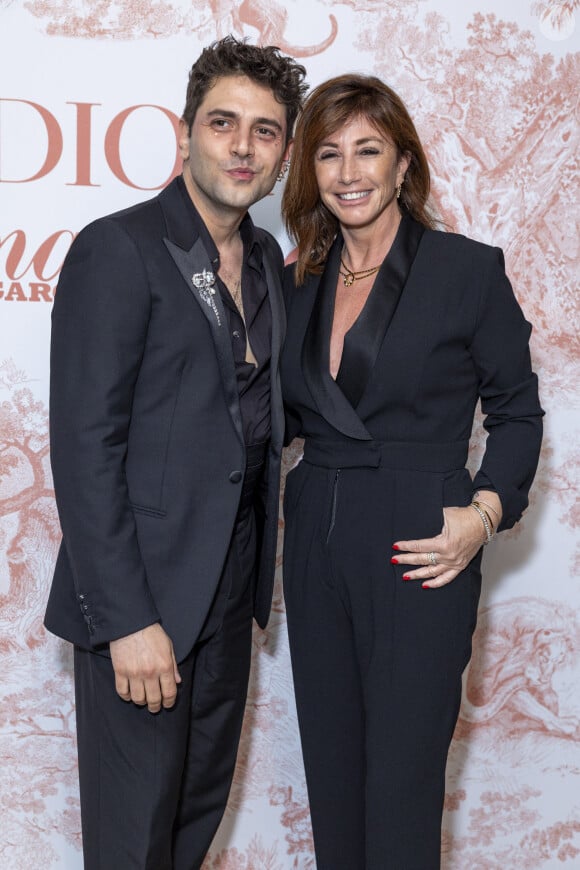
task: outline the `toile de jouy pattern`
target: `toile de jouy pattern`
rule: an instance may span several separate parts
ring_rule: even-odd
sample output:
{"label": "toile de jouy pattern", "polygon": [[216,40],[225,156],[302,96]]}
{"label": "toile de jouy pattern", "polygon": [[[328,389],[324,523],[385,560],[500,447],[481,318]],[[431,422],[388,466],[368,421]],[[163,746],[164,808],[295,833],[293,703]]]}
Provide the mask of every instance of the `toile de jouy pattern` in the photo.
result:
{"label": "toile de jouy pattern", "polygon": [[[42,615],[60,535],[48,460],[48,346],[50,305],[42,303],[56,279],[62,252],[42,243],[64,229],[73,233],[91,218],[149,195],[154,184],[122,184],[106,170],[113,165],[110,139],[103,137],[79,169],[79,136],[65,107],[92,104],[94,141],[107,108],[111,118],[127,106],[164,105],[179,115],[187,68],[205,44],[228,33],[279,46],[307,64],[311,85],[348,68],[373,72],[392,84],[409,105],[432,164],[434,203],[449,228],[502,247],[517,295],[534,327],[532,347],[546,411],[546,441],[529,510],[520,524],[486,548],[485,591],[449,766],[443,841],[443,870],[523,870],[580,866],[580,527],[578,425],[579,341],[578,265],[580,250],[579,172],[580,0],[521,0],[511,5],[495,0],[286,0],[64,0],[60,2],[0,0],[0,517],[0,864],[11,870],[81,870],[70,648],[43,632]],[[292,690],[280,576],[269,627],[254,634],[252,679],[237,770],[228,811],[203,870],[316,870]],[[16,102],[43,106],[56,120],[34,128],[38,138],[63,136],[62,157],[28,183],[43,162],[13,122]],[[281,232],[276,195],[258,208],[289,253],[292,244]],[[479,422],[474,430],[471,462],[474,468],[485,442]],[[300,460],[300,443],[286,450],[284,471]],[[117,159],[130,163],[130,146]]]}

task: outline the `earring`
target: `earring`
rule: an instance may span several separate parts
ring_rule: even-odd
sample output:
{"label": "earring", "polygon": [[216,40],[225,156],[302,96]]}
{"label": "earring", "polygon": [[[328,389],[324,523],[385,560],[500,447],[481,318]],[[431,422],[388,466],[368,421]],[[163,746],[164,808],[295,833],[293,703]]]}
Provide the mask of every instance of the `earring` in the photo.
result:
{"label": "earring", "polygon": [[402,184],[399,184],[396,189],[396,196],[397,200],[400,199],[401,194]]}
{"label": "earring", "polygon": [[282,182],[285,177],[290,165],[290,161],[286,159],[282,164],[279,172],[277,177],[277,181]]}

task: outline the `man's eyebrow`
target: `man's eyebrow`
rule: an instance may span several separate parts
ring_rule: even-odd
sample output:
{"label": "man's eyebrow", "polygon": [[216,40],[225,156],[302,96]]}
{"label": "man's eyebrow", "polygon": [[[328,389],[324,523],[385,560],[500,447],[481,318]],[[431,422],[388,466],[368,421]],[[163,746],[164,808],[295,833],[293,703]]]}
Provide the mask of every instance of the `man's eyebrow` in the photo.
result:
{"label": "man's eyebrow", "polygon": [[282,133],[282,125],[276,120],[271,118],[265,117],[260,117],[255,119],[255,123],[260,124],[266,125],[274,127]]}
{"label": "man's eyebrow", "polygon": [[[240,118],[239,113],[231,110],[217,108],[207,112],[207,117],[212,117],[216,116],[230,118],[234,120]],[[274,127],[279,131],[282,132],[282,126],[276,119],[265,117],[258,117],[253,120],[254,124],[268,125]]]}

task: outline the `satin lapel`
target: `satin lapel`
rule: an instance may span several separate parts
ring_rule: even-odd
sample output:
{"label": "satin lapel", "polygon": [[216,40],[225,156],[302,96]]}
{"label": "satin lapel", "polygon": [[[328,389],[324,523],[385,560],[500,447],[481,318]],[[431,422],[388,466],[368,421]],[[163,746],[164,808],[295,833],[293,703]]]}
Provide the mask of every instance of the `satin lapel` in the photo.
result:
{"label": "satin lapel", "polygon": [[286,324],[286,318],[282,292],[281,275],[275,267],[267,245],[262,242],[264,268],[271,311],[272,321],[271,374],[271,421],[272,441],[281,448],[284,436],[284,417],[280,379],[279,363],[282,344],[284,339]]}
{"label": "satin lapel", "polygon": [[342,358],[336,382],[355,409],[363,394],[399,302],[425,228],[406,213],[402,219],[390,250],[377,276],[374,286],[360,315],[345,336]]}
{"label": "satin lapel", "polygon": [[323,274],[319,279],[310,277],[309,281],[318,283],[312,310],[302,349],[302,367],[306,383],[322,416],[338,430],[347,436],[361,440],[368,440],[372,437],[353,408],[331,376],[329,371],[330,349],[330,339],[334,310],[335,294],[342,242],[342,238],[338,237],[331,248]]}
{"label": "satin lapel", "polygon": [[215,283],[213,268],[202,241],[198,238],[191,249],[186,251],[168,239],[163,240],[195,301],[200,307],[209,324],[214,342],[229,412],[240,440],[244,444],[242,423],[234,361],[226,315],[220,293]]}

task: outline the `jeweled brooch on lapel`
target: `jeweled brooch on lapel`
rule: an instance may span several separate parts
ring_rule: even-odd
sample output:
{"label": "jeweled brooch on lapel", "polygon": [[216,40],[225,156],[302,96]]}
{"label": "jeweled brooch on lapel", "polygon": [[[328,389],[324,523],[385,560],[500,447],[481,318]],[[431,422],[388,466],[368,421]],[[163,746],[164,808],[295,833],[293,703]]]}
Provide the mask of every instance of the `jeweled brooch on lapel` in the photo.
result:
{"label": "jeweled brooch on lapel", "polygon": [[202,272],[193,274],[191,279],[194,286],[197,290],[201,299],[211,308],[217,320],[218,326],[221,326],[221,320],[219,311],[216,305],[215,298],[216,291],[215,284],[215,276],[213,272],[204,269]]}

